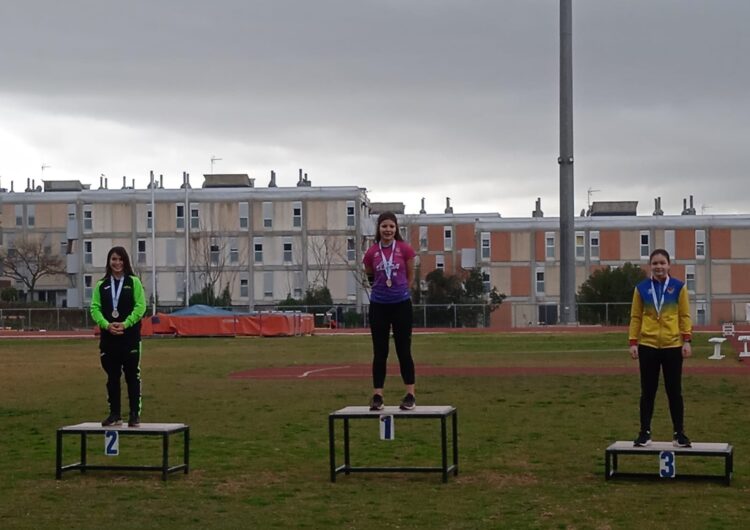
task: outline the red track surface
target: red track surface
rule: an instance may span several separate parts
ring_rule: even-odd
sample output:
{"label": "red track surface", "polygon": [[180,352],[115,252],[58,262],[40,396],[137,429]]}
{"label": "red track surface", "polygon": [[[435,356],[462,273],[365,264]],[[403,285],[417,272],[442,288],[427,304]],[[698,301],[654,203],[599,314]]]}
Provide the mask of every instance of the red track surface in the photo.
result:
{"label": "red track surface", "polygon": [[[417,371],[420,376],[463,376],[472,377],[489,376],[493,377],[510,376],[565,375],[579,375],[584,374],[597,375],[638,374],[638,366],[589,367],[585,366],[533,366],[499,367],[486,366],[482,367],[463,367],[437,366],[418,364]],[[282,367],[258,368],[229,374],[231,379],[326,379],[349,378],[371,378],[371,364],[353,364],[329,365],[321,364],[319,365],[298,365]],[[744,364],[734,363],[727,366],[708,366],[684,367],[684,374],[729,375],[750,375],[750,369]],[[388,368],[388,375],[399,376],[399,371],[395,364]]]}

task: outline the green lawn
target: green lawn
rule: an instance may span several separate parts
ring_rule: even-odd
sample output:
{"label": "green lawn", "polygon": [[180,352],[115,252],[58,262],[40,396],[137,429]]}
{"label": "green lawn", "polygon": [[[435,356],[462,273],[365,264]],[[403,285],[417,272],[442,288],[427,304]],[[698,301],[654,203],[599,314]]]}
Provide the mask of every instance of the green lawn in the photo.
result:
{"label": "green lawn", "polygon": [[[735,446],[735,477],[730,488],[711,482],[640,481],[604,482],[604,448],[614,440],[631,439],[637,432],[638,375],[549,375],[514,377],[419,377],[419,363],[452,366],[634,366],[628,355],[623,334],[463,334],[414,336],[419,405],[452,404],[459,408],[460,474],[443,485],[438,474],[359,474],[328,481],[327,413],[340,407],[368,402],[370,379],[229,380],[229,373],[260,367],[328,363],[367,363],[371,357],[369,336],[335,336],[271,339],[152,339],[143,343],[144,422],[184,422],[191,425],[191,474],[174,474],[163,484],[159,473],[110,472],[66,473],[61,481],[54,480],[55,430],[62,425],[98,420],[106,416],[105,379],[94,340],[1,340],[0,345],[0,528],[392,528],[746,528],[749,520],[750,466],[745,440],[750,438],[750,426],[744,406],[750,402],[750,387],[745,368],[735,375],[687,375],[684,380],[687,432],[694,441],[732,442]],[[380,442],[376,422],[352,422],[353,465],[436,465],[439,461],[438,422],[397,422],[396,441]],[[158,439],[121,438],[119,462],[158,463],[160,454]],[[664,391],[660,388],[654,423],[655,439],[668,439],[671,431]],[[709,362],[707,336],[698,336],[692,366],[737,366],[735,358]],[[678,459],[677,472],[722,472],[722,460]],[[388,377],[386,401],[394,405],[403,392],[398,377]],[[658,470],[656,458],[621,461],[631,469]],[[91,436],[89,459],[104,462],[103,441]],[[68,463],[76,458],[76,437],[66,438]]]}

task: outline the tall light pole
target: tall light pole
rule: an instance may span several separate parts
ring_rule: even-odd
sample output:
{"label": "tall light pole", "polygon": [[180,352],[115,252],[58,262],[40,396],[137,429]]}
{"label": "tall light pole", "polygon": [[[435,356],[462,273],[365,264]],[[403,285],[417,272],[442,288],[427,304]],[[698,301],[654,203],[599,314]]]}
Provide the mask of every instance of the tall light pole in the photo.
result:
{"label": "tall light pole", "polygon": [[572,94],[573,90],[572,63],[572,0],[560,0],[560,154],[558,160],[560,168],[560,318],[561,324],[575,324],[577,315],[575,293],[575,235],[574,182],[573,131],[573,107]]}
{"label": "tall light pole", "polygon": [[152,316],[157,314],[157,280],[156,276],[157,272],[156,265],[156,258],[157,254],[156,249],[155,226],[156,226],[155,193],[155,179],[153,170],[150,171],[151,210],[151,230],[152,252],[152,298]]}

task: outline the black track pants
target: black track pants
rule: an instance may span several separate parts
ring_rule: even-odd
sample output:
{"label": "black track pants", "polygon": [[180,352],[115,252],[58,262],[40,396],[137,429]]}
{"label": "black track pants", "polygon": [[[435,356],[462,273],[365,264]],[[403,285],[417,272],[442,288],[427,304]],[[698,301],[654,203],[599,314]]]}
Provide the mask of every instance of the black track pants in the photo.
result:
{"label": "black track pants", "polygon": [[411,343],[413,316],[411,299],[393,304],[384,304],[371,302],[369,312],[373,351],[372,375],[374,388],[383,388],[386,375],[387,360],[389,353],[389,342],[391,327],[393,332],[396,351],[399,361],[401,374],[404,384],[410,385],[415,383],[415,371],[413,359],[411,353]]}

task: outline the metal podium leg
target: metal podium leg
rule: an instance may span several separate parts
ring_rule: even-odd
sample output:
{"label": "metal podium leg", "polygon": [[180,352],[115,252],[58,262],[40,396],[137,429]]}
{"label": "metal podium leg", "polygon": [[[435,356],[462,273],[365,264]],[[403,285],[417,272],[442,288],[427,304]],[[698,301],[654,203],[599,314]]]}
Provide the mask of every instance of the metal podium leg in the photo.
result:
{"label": "metal podium leg", "polygon": [[80,459],[81,469],[81,473],[86,473],[87,457],[86,459],[87,451],[87,436],[84,432],[81,435],[81,450]]}
{"label": "metal podium leg", "polygon": [[346,476],[350,474],[350,443],[349,422],[349,418],[344,418],[344,442],[345,472]]}
{"label": "metal podium leg", "polygon": [[56,437],[56,479],[60,480],[62,476],[62,440],[63,436],[62,431],[58,430]]}
{"label": "metal podium leg", "polygon": [[457,411],[454,411],[452,417],[452,426],[453,458],[454,472],[454,476],[458,476],[458,443],[457,424],[458,426],[457,417]]}
{"label": "metal podium leg", "polygon": [[184,470],[184,474],[189,474],[189,454],[190,446],[189,437],[190,439],[189,432],[189,427],[184,432],[184,462],[185,466]]}
{"label": "metal podium leg", "polygon": [[164,433],[162,443],[163,454],[162,455],[163,458],[162,463],[162,480],[165,481],[167,480],[168,471],[169,453],[169,437],[168,433]]}
{"label": "metal podium leg", "polygon": [[442,475],[442,479],[445,484],[448,479],[448,474],[447,467],[448,469],[447,446],[447,435],[446,420],[445,416],[441,416],[441,443]]}
{"label": "metal podium leg", "polygon": [[329,451],[330,473],[330,478],[331,482],[336,482],[335,457],[335,430],[334,417],[329,415]]}

